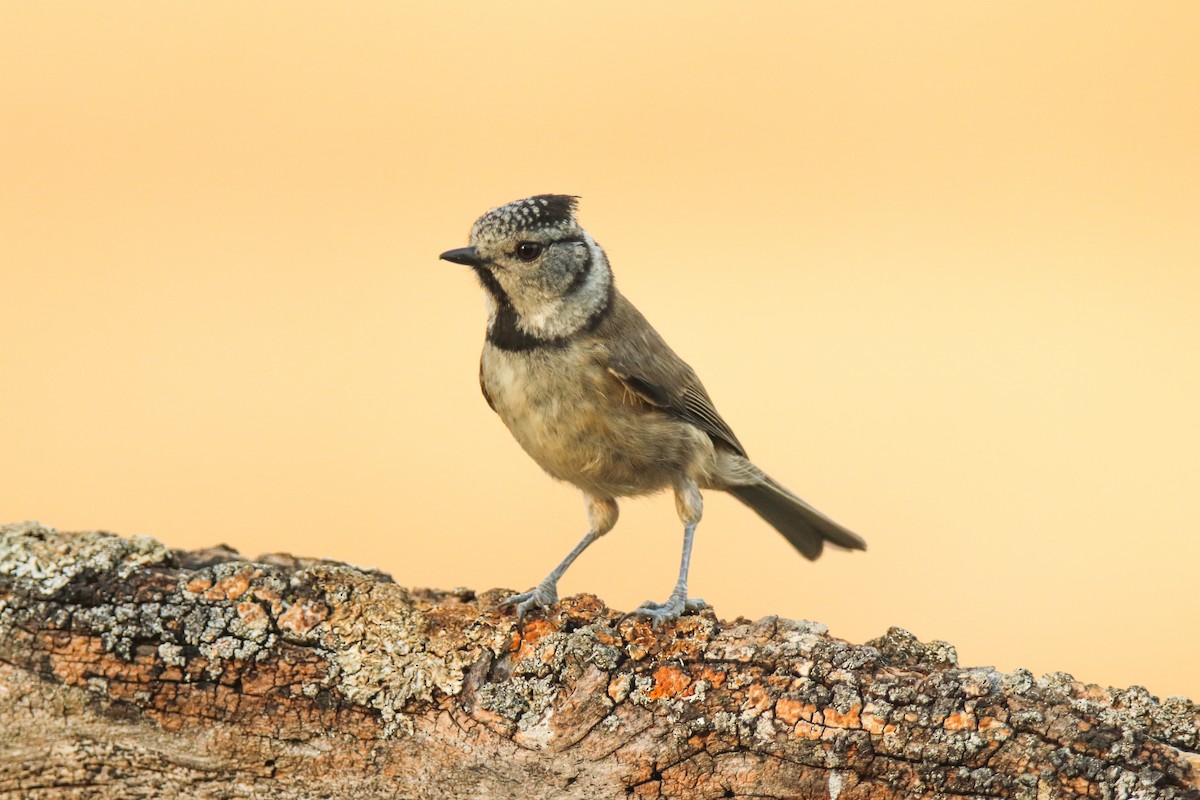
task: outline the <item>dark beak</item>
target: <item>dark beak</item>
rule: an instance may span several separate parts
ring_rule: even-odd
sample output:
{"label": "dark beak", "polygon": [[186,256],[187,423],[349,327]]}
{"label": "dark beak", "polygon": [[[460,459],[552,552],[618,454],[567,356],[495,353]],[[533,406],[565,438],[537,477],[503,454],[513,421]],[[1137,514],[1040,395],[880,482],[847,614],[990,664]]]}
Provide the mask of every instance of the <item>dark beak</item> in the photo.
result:
{"label": "dark beak", "polygon": [[475,267],[481,267],[484,263],[482,258],[478,255],[474,247],[465,247],[444,252],[439,257],[440,259],[459,264]]}

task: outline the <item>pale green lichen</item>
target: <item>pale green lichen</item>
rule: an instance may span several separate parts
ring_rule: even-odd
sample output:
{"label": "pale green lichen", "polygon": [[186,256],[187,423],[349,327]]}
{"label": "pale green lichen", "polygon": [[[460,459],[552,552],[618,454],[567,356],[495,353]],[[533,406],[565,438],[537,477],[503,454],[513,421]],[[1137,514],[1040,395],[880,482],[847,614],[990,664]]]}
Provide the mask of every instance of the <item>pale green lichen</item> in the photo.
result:
{"label": "pale green lichen", "polygon": [[180,667],[184,666],[186,662],[185,658],[183,657],[184,649],[178,645],[170,643],[161,643],[157,649],[158,655],[165,665]]}
{"label": "pale green lichen", "polygon": [[324,593],[335,614],[314,627],[308,637],[332,663],[331,683],[347,701],[379,711],[388,734],[406,731],[412,726],[403,720],[403,706],[412,700],[429,701],[438,693],[452,697],[461,691],[466,670],[485,649],[499,655],[506,645],[506,637],[495,629],[467,629],[467,641],[431,635],[431,621],[418,609],[406,589],[356,569],[324,563],[299,572],[296,579]]}
{"label": "pale green lichen", "polygon": [[168,562],[172,552],[153,538],[141,536],[123,538],[106,532],[97,532],[88,536],[65,536],[55,529],[33,521],[0,526],[0,573],[21,582],[26,589],[46,597],[52,596],[80,576],[88,573],[111,574],[123,580],[141,567]]}
{"label": "pale green lichen", "polygon": [[517,723],[518,730],[528,733],[543,729],[548,723],[548,711],[560,695],[563,685],[569,685],[580,677],[590,666],[606,674],[613,672],[622,659],[621,648],[601,643],[598,633],[613,637],[613,630],[603,623],[593,623],[574,630],[550,632],[540,638],[527,657],[514,664],[507,680],[488,683],[478,689],[479,702],[482,707]]}
{"label": "pale green lichen", "polygon": [[479,688],[478,694],[482,707],[517,723],[519,729],[528,730],[538,723],[557,697],[560,688],[553,675],[538,677],[513,675],[507,681],[490,683]]}
{"label": "pale green lichen", "polygon": [[[107,533],[65,534],[34,522],[0,527],[0,575],[34,601],[21,612],[59,627],[86,631],[99,637],[106,650],[131,659],[135,650],[147,645],[167,666],[185,666],[191,652],[204,657],[207,677],[218,678],[231,662],[261,660],[273,653],[281,635],[315,649],[331,666],[320,684],[306,683],[300,691],[314,697],[324,688],[334,688],[346,702],[378,710],[388,734],[412,728],[402,717],[406,702],[460,693],[466,669],[485,647],[498,655],[507,644],[504,633],[483,625],[467,630],[468,640],[431,635],[431,623],[403,589],[374,574],[343,565],[315,562],[289,575],[286,568],[234,559],[179,573],[174,587],[149,592],[146,600],[135,600],[117,589],[110,603],[92,606],[66,601],[56,596],[73,583],[107,581],[117,586],[141,567],[172,563],[172,551],[150,538],[121,538]],[[337,611],[302,634],[279,629],[276,619],[295,601],[320,604],[320,597]]]}

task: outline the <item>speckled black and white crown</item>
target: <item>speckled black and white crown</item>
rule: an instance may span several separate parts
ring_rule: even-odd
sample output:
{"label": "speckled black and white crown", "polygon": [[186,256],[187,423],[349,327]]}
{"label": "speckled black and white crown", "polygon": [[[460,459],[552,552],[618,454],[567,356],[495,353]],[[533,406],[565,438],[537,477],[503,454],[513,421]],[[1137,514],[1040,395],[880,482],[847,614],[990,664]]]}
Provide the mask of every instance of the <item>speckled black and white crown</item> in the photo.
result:
{"label": "speckled black and white crown", "polygon": [[509,239],[520,233],[557,229],[564,234],[578,235],[582,232],[574,217],[579,197],[564,195],[545,194],[518,200],[488,211],[475,222],[471,234],[472,244],[485,244]]}

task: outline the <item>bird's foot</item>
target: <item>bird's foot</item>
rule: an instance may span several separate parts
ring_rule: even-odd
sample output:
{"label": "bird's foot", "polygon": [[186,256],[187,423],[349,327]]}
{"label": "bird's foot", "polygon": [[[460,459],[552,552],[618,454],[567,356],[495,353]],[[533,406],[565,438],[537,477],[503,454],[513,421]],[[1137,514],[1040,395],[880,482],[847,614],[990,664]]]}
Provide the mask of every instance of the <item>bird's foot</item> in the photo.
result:
{"label": "bird's foot", "polygon": [[531,590],[509,596],[499,604],[503,607],[516,605],[516,615],[519,621],[530,611],[541,608],[546,608],[558,601],[556,582],[550,581],[543,581]]}
{"label": "bird's foot", "polygon": [[666,602],[660,603],[647,601],[629,615],[649,618],[654,627],[658,627],[663,623],[676,620],[685,613],[703,610],[707,605],[703,599],[697,598],[688,598],[685,592],[675,591]]}

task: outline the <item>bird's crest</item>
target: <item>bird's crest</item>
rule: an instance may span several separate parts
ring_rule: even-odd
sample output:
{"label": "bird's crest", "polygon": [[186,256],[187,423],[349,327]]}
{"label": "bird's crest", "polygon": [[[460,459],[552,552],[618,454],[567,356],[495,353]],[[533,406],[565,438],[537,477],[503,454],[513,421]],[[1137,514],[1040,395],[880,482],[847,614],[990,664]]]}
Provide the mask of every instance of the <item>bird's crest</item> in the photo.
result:
{"label": "bird's crest", "polygon": [[521,232],[556,228],[566,231],[578,230],[575,214],[579,197],[567,195],[543,194],[511,202],[489,211],[477,220],[471,232],[471,241],[475,243],[507,239]]}

